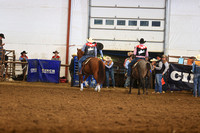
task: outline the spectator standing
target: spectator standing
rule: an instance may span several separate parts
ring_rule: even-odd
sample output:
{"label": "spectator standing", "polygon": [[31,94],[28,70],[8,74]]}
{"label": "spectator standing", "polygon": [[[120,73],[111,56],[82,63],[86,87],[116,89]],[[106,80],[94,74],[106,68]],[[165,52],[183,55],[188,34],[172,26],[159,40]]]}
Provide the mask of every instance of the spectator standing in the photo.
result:
{"label": "spectator standing", "polygon": [[71,79],[71,88],[73,86],[74,78],[74,57],[78,55],[74,54],[72,54],[72,57],[69,68]]}
{"label": "spectator standing", "polygon": [[150,60],[152,67],[153,65],[152,75],[151,80],[152,78],[151,84],[152,82],[151,86],[152,84],[151,88],[155,88],[155,83],[154,85],[155,81],[155,72],[154,68],[155,70],[154,65],[155,67],[158,60],[154,58]]}
{"label": "spectator standing", "polygon": [[[19,58],[20,61],[23,62],[27,62],[28,58],[26,55],[27,53],[28,52],[24,51],[22,53],[21,51],[21,56]],[[25,75],[27,70],[27,65],[26,64],[22,64],[23,75]]]}
{"label": "spectator standing", "polygon": [[162,87],[163,89],[162,93],[165,93],[167,90],[167,77],[169,66],[169,65],[167,61],[167,56],[166,55],[162,55],[162,61],[163,65],[164,69],[163,67],[162,77],[165,83]]}
{"label": "spectator standing", "polygon": [[5,38],[4,34],[0,33],[0,64],[2,64],[3,60],[2,56],[3,57],[5,53],[5,51],[3,50],[3,46],[6,44],[2,42],[2,39],[6,39]]}
{"label": "spectator standing", "polygon": [[158,55],[157,58],[158,62],[157,60],[156,66],[154,66],[155,72],[155,92],[152,93],[157,93],[158,94],[162,93],[162,85],[161,81],[162,79],[163,65],[161,58],[161,55]]}
{"label": "spectator standing", "polygon": [[193,62],[192,67],[192,71],[194,74],[194,80],[193,78],[194,82],[194,86],[193,93],[194,97],[200,97],[200,54],[196,56],[196,58],[197,60]]}
{"label": "spectator standing", "polygon": [[1,47],[5,45],[6,44],[2,42],[2,39],[6,39],[5,38],[4,34],[0,33],[0,47]]}
{"label": "spectator standing", "polygon": [[60,56],[58,55],[59,53],[57,50],[53,52],[54,56],[53,55],[51,60],[56,60],[60,61]]}
{"label": "spectator standing", "polygon": [[109,86],[109,75],[111,75],[112,83],[114,89],[115,87],[115,81],[114,77],[113,64],[114,64],[111,58],[112,57],[106,56],[104,60],[106,61],[104,61],[105,65],[106,79],[106,85],[107,87],[106,88],[110,87]]}
{"label": "spectator standing", "polygon": [[[129,51],[128,55],[131,57],[125,59],[124,63],[125,71],[126,69],[126,74],[124,75],[127,75],[128,67],[129,64],[132,60],[132,55]],[[130,77],[131,76],[127,77],[125,82],[124,87],[127,88],[129,86],[130,82]]]}

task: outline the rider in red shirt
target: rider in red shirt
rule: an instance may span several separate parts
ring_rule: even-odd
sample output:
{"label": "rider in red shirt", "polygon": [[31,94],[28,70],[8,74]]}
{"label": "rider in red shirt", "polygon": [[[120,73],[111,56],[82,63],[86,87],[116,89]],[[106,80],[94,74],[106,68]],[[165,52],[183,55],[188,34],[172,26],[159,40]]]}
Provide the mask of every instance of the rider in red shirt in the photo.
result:
{"label": "rider in red shirt", "polygon": [[134,51],[135,59],[134,59],[129,63],[128,67],[128,71],[127,75],[130,79],[131,71],[131,69],[133,65],[137,62],[138,59],[144,59],[145,61],[145,57],[148,57],[148,52],[147,48],[144,44],[146,41],[145,42],[143,38],[141,38],[139,42],[140,44],[136,46]]}

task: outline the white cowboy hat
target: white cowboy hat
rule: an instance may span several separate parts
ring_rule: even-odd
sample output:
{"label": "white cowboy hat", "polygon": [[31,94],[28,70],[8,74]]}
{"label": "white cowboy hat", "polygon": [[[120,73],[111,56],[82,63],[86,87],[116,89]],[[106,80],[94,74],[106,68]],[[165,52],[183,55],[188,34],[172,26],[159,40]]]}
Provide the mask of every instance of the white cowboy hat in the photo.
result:
{"label": "white cowboy hat", "polygon": [[74,53],[73,55],[72,53],[72,57],[76,56],[78,55]]}
{"label": "white cowboy hat", "polygon": [[87,39],[87,41],[92,43],[93,42],[95,41],[90,37],[91,38]]}
{"label": "white cowboy hat", "polygon": [[105,61],[111,61],[112,60],[110,56],[106,56],[105,59]]}
{"label": "white cowboy hat", "polygon": [[131,51],[126,54],[129,56],[130,56],[134,54],[134,52],[131,52]]}
{"label": "white cowboy hat", "polygon": [[151,62],[155,61],[159,61],[158,60],[154,58],[150,60]]}
{"label": "white cowboy hat", "polygon": [[195,57],[197,58],[195,59],[200,60],[200,54]]}

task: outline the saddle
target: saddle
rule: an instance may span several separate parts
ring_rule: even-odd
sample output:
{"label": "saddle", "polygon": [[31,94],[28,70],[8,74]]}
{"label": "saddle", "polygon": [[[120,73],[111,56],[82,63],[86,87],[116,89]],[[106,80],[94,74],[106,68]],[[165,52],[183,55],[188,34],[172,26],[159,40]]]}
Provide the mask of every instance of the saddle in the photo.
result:
{"label": "saddle", "polygon": [[144,59],[141,59],[137,60],[137,61],[133,66],[132,68],[135,68],[138,63],[142,60]]}
{"label": "saddle", "polygon": [[83,70],[84,70],[85,65],[90,61],[92,57],[87,58],[82,64],[81,71],[84,75],[85,74]]}

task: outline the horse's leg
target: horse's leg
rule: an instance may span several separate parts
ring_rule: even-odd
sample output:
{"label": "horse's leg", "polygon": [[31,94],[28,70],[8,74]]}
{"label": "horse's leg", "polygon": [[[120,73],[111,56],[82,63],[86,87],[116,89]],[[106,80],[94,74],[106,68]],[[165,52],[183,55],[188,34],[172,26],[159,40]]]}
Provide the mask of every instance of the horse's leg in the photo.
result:
{"label": "horse's leg", "polygon": [[142,81],[143,94],[144,96],[145,90],[145,78],[143,78]]}
{"label": "horse's leg", "polygon": [[129,94],[131,94],[132,81],[133,80],[132,76],[130,76],[130,80],[129,89]]}
{"label": "horse's leg", "polygon": [[138,87],[138,95],[140,95],[140,93],[141,81],[139,80],[137,81]]}
{"label": "horse's leg", "polygon": [[93,75],[95,80],[96,80],[97,84],[95,88],[95,91],[98,91],[98,83],[99,85],[98,79],[98,75],[96,71]]}
{"label": "horse's leg", "polygon": [[83,75],[81,73],[79,76],[81,84],[80,92],[81,91],[83,91]]}
{"label": "horse's leg", "polygon": [[99,83],[97,83],[97,90],[99,93],[101,88]]}
{"label": "horse's leg", "polygon": [[148,77],[144,80],[146,80],[145,84],[146,86],[145,85],[146,89],[146,95],[148,95],[148,88],[150,81],[150,77]]}
{"label": "horse's leg", "polygon": [[90,75],[85,75],[84,81],[82,82],[84,82],[86,87],[89,88],[89,86],[87,82],[86,81],[89,76]]}

